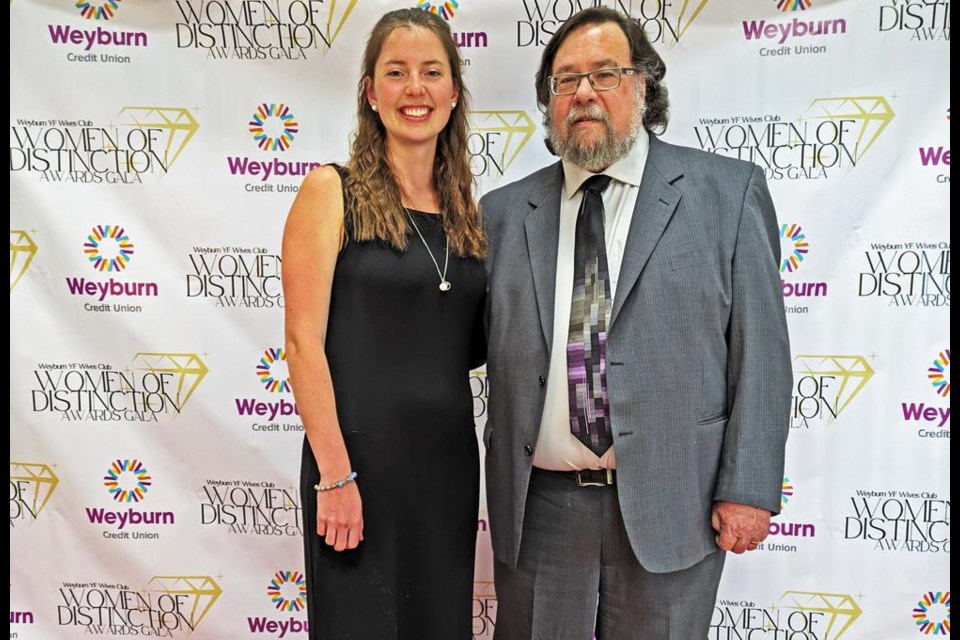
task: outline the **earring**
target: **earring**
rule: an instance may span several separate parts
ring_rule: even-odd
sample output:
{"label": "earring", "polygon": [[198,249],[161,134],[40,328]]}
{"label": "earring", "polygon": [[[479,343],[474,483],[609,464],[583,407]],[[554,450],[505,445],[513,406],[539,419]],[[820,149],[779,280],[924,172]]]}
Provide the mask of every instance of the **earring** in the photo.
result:
{"label": "earring", "polygon": [[456,101],[452,101],[451,104],[451,109],[455,108],[457,104],[457,102]]}
{"label": "earring", "polygon": [[372,110],[372,111],[377,112],[378,108],[376,104],[372,104],[371,102],[370,106]]}

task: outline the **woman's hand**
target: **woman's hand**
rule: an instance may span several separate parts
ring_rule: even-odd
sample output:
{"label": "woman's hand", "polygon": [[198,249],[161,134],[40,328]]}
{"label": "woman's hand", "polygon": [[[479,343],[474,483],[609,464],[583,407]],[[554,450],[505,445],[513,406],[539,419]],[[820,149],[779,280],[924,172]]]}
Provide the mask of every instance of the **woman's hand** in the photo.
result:
{"label": "woman's hand", "polygon": [[338,551],[356,548],[363,537],[363,525],[362,504],[357,482],[349,482],[341,488],[325,491],[317,491],[317,534],[325,539],[326,544]]}

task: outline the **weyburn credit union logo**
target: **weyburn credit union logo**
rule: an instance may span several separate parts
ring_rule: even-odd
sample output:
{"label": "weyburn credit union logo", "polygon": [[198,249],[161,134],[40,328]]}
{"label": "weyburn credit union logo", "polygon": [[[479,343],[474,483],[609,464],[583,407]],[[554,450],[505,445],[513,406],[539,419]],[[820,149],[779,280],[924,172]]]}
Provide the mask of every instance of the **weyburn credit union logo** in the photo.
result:
{"label": "weyburn credit union logo", "polygon": [[459,2],[456,0],[447,0],[443,2],[439,2],[435,3],[428,0],[418,0],[417,8],[430,12],[448,21],[453,17],[455,10],[459,8]]}
{"label": "weyburn credit union logo", "polygon": [[950,591],[943,592],[929,592],[924,594],[913,609],[913,617],[920,633],[927,635],[950,635]]}
{"label": "weyburn credit union logo", "polygon": [[59,479],[47,464],[10,461],[10,518],[11,528],[18,521],[34,522],[42,510],[48,503],[59,483]]}
{"label": "weyburn credit union logo", "polygon": [[267,588],[267,592],[276,609],[280,611],[300,611],[305,608],[307,594],[305,578],[302,573],[294,571],[277,571]]}
{"label": "weyburn credit union logo", "polygon": [[105,2],[89,2],[82,0],[77,0],[75,5],[83,17],[89,20],[109,20],[113,18],[122,0],[109,0]]}
{"label": "weyburn credit union logo", "polygon": [[783,12],[788,12],[801,10],[805,10],[811,7],[812,0],[776,0],[777,9]]}
{"label": "weyburn credit union logo", "polygon": [[299,129],[299,125],[289,107],[283,104],[272,104],[262,103],[252,117],[249,127],[250,132],[261,149],[267,151],[283,151],[287,150]]}
{"label": "weyburn credit union logo", "polygon": [[928,370],[928,376],[937,394],[943,397],[948,397],[950,393],[949,369],[950,365],[950,350],[947,349],[939,353],[938,357],[934,360],[932,365]]}
{"label": "weyburn credit union logo", "polygon": [[26,230],[10,230],[10,287],[11,291],[23,276],[36,254],[37,250],[37,246]]}
{"label": "weyburn credit union logo", "polygon": [[[926,396],[920,401],[901,402],[902,417],[907,423],[916,422],[921,425],[917,432],[918,437],[948,439],[950,435],[949,424],[951,409],[947,400],[942,403],[932,403],[930,396]],[[950,366],[950,349],[948,348],[940,352],[928,368],[927,373],[933,392],[943,399],[949,398],[950,390],[949,370]],[[936,425],[937,429],[928,428]]]}
{"label": "weyburn credit union logo", "polygon": [[[829,283],[825,282],[796,281],[795,276],[796,272],[801,270],[805,259],[810,251],[810,243],[801,226],[795,223],[781,225],[780,233],[782,258],[779,267],[781,275],[781,290],[784,298],[799,297],[826,297]],[[788,313],[806,313],[810,308],[798,305],[787,305],[786,309]]]}
{"label": "weyburn credit union logo", "polygon": [[[255,397],[243,398],[238,397],[234,399],[236,410],[239,416],[260,417],[251,427],[252,431],[267,432],[302,432],[303,426],[299,419],[299,408],[292,397],[289,401],[282,396],[274,400],[263,401]],[[256,374],[265,390],[272,394],[289,394],[292,390],[286,365],[286,354],[282,348],[267,348],[256,366]],[[276,420],[285,420],[282,424]],[[295,422],[286,422],[287,418]]]}
{"label": "weyburn credit union logo", "polygon": [[140,502],[152,484],[152,479],[142,463],[135,459],[128,459],[122,460],[118,459],[113,462],[107,471],[107,475],[103,479],[104,486],[107,488],[113,499],[121,503]]}
{"label": "weyburn credit union logo", "polygon": [[[300,572],[294,571],[277,571],[267,588],[267,594],[275,608],[280,612],[291,613],[302,611],[306,607],[307,595],[305,576]],[[308,633],[309,629],[307,621],[290,616],[285,619],[273,619],[265,616],[247,617],[247,623],[250,633],[265,633],[278,634],[278,638],[286,638],[288,633]]]}
{"label": "weyburn credit union logo", "polygon": [[124,270],[134,253],[134,245],[123,228],[116,225],[99,225],[91,230],[83,247],[84,252],[96,270],[113,272]]}
{"label": "weyburn credit union logo", "polygon": [[799,224],[785,224],[781,226],[780,236],[781,240],[787,239],[788,244],[788,248],[782,251],[783,257],[781,261],[780,270],[781,273],[791,273],[797,270],[800,264],[804,259],[809,250],[809,244]]}
{"label": "weyburn credit union logo", "polygon": [[[282,184],[276,185],[266,182],[270,180],[300,178],[319,165],[316,161],[285,159],[275,156],[268,160],[257,159],[246,156],[227,156],[227,166],[231,175],[254,176],[261,184],[247,184],[245,190],[249,192],[297,192],[299,187],[293,184]],[[273,153],[287,152],[300,130],[300,124],[287,104],[279,103],[265,103],[259,105],[248,123],[248,130],[261,151]]]}
{"label": "weyburn credit union logo", "polygon": [[256,368],[257,374],[265,388],[272,393],[291,392],[289,377],[286,370],[286,354],[282,348],[270,348],[265,351]]}

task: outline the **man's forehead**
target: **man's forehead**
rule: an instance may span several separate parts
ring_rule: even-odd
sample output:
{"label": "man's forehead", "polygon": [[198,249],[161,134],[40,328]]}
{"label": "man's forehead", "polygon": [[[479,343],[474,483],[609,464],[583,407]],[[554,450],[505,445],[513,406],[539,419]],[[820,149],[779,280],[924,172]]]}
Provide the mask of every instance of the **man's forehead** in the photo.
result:
{"label": "man's forehead", "polygon": [[588,70],[613,66],[628,65],[630,61],[630,52],[629,43],[626,36],[616,23],[608,22],[604,23],[584,25],[570,32],[558,48],[553,64],[553,73],[568,71],[576,67]]}

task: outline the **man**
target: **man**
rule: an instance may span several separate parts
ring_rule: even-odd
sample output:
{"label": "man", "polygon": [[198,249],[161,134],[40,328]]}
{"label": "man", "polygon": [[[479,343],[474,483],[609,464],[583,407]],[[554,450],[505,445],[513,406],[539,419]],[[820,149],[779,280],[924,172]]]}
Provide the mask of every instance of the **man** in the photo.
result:
{"label": "man", "polygon": [[698,640],[706,638],[726,551],[740,553],[757,548],[779,508],[792,379],[786,322],[777,268],[780,247],[775,213],[761,170],[752,164],[667,144],[648,132],[666,128],[665,66],[635,21],[606,8],[590,8],[568,19],[546,46],[536,80],[550,145],[562,161],[482,198],[489,236],[489,413],[485,432],[487,487],[498,599],[497,640],[600,640]]}

